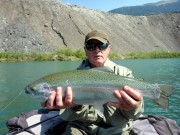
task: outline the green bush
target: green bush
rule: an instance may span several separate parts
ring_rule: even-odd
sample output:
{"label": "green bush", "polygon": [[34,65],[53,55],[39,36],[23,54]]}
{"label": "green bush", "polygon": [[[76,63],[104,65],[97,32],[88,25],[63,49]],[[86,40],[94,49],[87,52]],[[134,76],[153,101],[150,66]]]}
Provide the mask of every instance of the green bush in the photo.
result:
{"label": "green bush", "polygon": [[[62,49],[55,52],[49,53],[23,53],[5,52],[0,52],[0,61],[56,61],[79,60],[85,59],[86,57],[84,50],[79,49],[75,50],[67,49]],[[180,58],[180,52],[169,52],[159,51],[155,51],[153,52],[134,52],[120,55],[114,52],[110,53],[109,58],[112,59],[140,59],[159,58]]]}
{"label": "green bush", "polygon": [[85,59],[86,56],[84,51],[80,49],[79,49],[77,50],[76,50],[74,54],[77,58],[84,59]]}
{"label": "green bush", "polygon": [[128,54],[126,54],[123,56],[127,59],[142,59],[157,58],[180,58],[180,52],[170,52],[158,51],[155,51],[151,52],[135,52],[137,53],[133,52]]}

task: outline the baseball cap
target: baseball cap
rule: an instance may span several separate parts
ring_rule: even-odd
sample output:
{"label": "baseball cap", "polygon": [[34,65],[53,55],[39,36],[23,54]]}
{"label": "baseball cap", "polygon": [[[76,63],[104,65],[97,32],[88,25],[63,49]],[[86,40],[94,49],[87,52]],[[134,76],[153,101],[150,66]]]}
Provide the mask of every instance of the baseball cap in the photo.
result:
{"label": "baseball cap", "polygon": [[90,33],[89,32],[85,38],[85,43],[90,40],[93,39],[99,40],[100,42],[105,43],[109,42],[107,34],[102,30],[92,30]]}

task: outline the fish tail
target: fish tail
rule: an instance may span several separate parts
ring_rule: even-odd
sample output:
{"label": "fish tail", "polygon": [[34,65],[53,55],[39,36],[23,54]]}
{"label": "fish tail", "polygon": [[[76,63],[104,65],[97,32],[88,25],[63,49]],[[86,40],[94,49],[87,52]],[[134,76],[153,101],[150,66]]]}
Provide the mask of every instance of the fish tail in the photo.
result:
{"label": "fish tail", "polygon": [[168,97],[175,91],[175,87],[171,85],[162,84],[158,84],[159,87],[161,92],[160,93],[160,97],[159,98],[154,100],[154,102],[162,107],[162,108],[167,109],[168,109],[169,105],[169,101]]}

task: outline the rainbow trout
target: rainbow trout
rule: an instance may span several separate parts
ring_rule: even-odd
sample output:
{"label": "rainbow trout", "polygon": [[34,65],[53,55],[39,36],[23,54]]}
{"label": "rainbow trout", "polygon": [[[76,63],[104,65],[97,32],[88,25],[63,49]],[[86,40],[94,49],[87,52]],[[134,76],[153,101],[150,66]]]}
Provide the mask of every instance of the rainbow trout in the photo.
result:
{"label": "rainbow trout", "polygon": [[53,90],[60,86],[63,87],[64,94],[65,96],[65,91],[67,86],[68,86],[72,87],[73,95],[73,102],[77,104],[92,105],[98,107],[109,101],[118,101],[113,94],[114,89],[121,89],[126,85],[127,85],[133,88],[138,89],[137,91],[142,94],[142,95],[151,99],[154,101],[163,108],[168,108],[168,96],[170,96],[175,90],[174,86],[163,84],[152,84],[144,82],[139,81],[135,79],[129,78],[122,76],[116,75],[108,70],[108,71],[109,72],[105,71],[105,67],[103,68],[98,68],[79,70],[69,71],[65,72],[61,72],[53,74],[43,77],[29,85],[25,88],[25,92],[29,95],[42,100],[47,100]]}

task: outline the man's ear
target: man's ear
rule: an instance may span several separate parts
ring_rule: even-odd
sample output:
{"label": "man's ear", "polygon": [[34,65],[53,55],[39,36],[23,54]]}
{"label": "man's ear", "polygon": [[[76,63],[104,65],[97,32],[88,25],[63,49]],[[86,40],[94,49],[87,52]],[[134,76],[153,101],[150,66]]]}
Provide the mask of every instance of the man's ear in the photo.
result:
{"label": "man's ear", "polygon": [[109,48],[110,51],[112,47],[111,45],[108,46]]}

